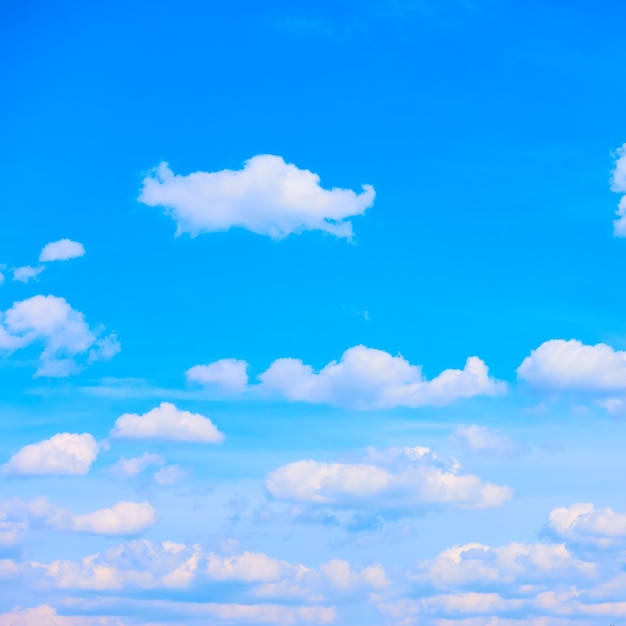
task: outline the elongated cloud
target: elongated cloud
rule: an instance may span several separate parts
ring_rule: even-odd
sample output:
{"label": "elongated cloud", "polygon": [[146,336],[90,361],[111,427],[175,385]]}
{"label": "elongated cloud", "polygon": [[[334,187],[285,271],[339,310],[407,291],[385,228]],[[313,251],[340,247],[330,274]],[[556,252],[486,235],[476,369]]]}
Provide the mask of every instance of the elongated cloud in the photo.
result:
{"label": "elongated cloud", "polygon": [[189,233],[193,236],[199,233],[223,231],[238,227],[279,240],[291,234],[309,230],[317,230],[348,239],[352,238],[352,224],[348,218],[360,215],[373,205],[375,194],[372,186],[364,185],[360,195],[348,189],[323,189],[318,175],[285,162],[280,156],[258,155],[246,161],[243,170],[224,170],[216,172],[197,172],[187,175],[175,175],[166,163],[162,163],[144,179],[139,201],[150,206],[161,206],[177,223],[176,234]]}
{"label": "elongated cloud", "polygon": [[85,249],[82,243],[70,240],[70,239],[65,238],[60,240],[48,243],[42,250],[40,254],[39,261],[44,262],[62,261],[80,257],[85,254]]}
{"label": "elongated cloud", "polygon": [[172,403],[163,402],[158,406],[143,415],[133,414],[124,414],[117,419],[110,437],[124,439],[155,439],[186,442],[211,443],[220,443],[224,440],[224,436],[210,420],[204,416],[180,410]]}
{"label": "elongated cloud", "polygon": [[16,608],[9,612],[0,614],[0,626],[126,626],[127,623],[122,621],[116,617],[99,617],[91,615],[81,616],[64,616],[57,613],[56,609],[47,605],[42,605],[37,607],[25,609]]}
{"label": "elongated cloud", "polygon": [[617,237],[626,237],[626,143],[616,151],[617,156],[614,169],[611,178],[611,189],[615,192],[623,194],[621,198],[616,212],[617,218],[614,222],[614,235]]}
{"label": "elongated cloud", "polygon": [[5,474],[24,475],[43,475],[47,474],[68,475],[85,475],[98,455],[98,445],[92,435],[87,433],[79,434],[61,433],[38,443],[27,445],[17,452],[2,468]]}
{"label": "elongated cloud", "polygon": [[79,357],[88,362],[111,358],[119,351],[120,346],[114,333],[104,336],[90,328],[81,312],[74,310],[64,298],[39,295],[14,303],[11,308],[0,313],[0,350],[9,354],[31,345],[40,345],[44,348],[38,358],[37,376],[65,377],[80,370]]}
{"label": "elongated cloud", "polygon": [[[279,397],[286,400],[328,404],[362,410],[445,405],[460,399],[482,395],[493,396],[505,393],[507,384],[490,377],[486,364],[477,357],[469,357],[463,369],[447,369],[431,380],[424,378],[421,366],[413,365],[401,356],[394,356],[384,351],[360,345],[347,349],[338,361],[332,361],[318,372],[298,359],[282,358],[274,361],[266,371],[258,376],[260,383],[246,386],[246,392],[269,398]],[[217,386],[220,382],[215,374],[209,381],[202,376],[221,361],[209,365],[192,367],[187,373],[188,380]],[[232,365],[232,370],[237,372],[236,385],[230,383],[223,391],[232,392],[238,388],[244,390],[243,382],[247,363],[239,360],[237,368]]]}
{"label": "elongated cloud", "polygon": [[425,447],[406,447],[377,451],[372,448],[362,463],[327,463],[310,460],[297,461],[280,467],[269,474],[266,479],[266,489],[274,498],[353,508],[384,509],[402,509],[427,505],[450,505],[467,508],[480,508],[500,506],[513,495],[509,487],[481,481],[476,475],[462,473],[456,460],[442,460]]}

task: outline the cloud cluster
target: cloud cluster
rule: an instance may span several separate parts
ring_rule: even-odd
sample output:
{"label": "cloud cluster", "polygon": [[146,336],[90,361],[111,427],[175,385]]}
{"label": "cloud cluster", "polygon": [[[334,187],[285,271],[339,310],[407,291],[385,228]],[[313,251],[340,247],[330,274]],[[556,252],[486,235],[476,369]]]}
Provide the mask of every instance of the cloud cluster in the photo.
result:
{"label": "cloud cluster", "polygon": [[479,357],[469,357],[463,369],[447,369],[431,380],[424,378],[421,366],[413,365],[401,356],[394,356],[384,351],[359,345],[346,350],[338,361],[332,361],[318,372],[298,359],[282,358],[274,361],[266,371],[259,375],[259,384],[247,384],[246,363],[242,361],[230,361],[227,370],[223,365],[223,361],[191,368],[187,373],[188,380],[208,384],[218,385],[224,381],[227,383],[225,391],[241,390],[259,397],[280,398],[290,401],[330,404],[336,406],[363,410],[446,405],[457,400],[481,395],[494,396],[506,392],[506,384],[489,376],[488,368]]}
{"label": "cloud cluster", "polygon": [[509,487],[483,481],[475,475],[462,472],[457,461],[441,459],[425,447],[406,447],[379,451],[371,449],[362,463],[327,463],[310,460],[297,461],[280,467],[269,474],[266,479],[266,489],[271,496],[277,499],[373,510],[399,510],[421,506],[450,505],[465,508],[480,508],[500,506],[513,495]]}
{"label": "cloud cluster", "polygon": [[85,475],[98,455],[99,447],[92,435],[87,433],[80,434],[66,433],[59,433],[50,438],[34,444],[27,445],[20,449],[2,468],[5,474],[20,475],[47,475],[51,474],[64,475]]}
{"label": "cloud cluster", "polygon": [[621,198],[616,212],[617,218],[613,223],[614,227],[614,235],[617,237],[626,237],[626,142],[616,152],[616,159],[614,168],[611,177],[611,189],[617,193],[623,194]]}
{"label": "cloud cluster", "polygon": [[42,605],[38,607],[25,609],[16,608],[8,612],[0,614],[0,626],[126,626],[118,617],[79,616],[69,616],[59,615],[53,607],[46,605]]}
{"label": "cloud cluster", "polygon": [[348,218],[360,215],[373,205],[375,194],[372,186],[364,185],[360,195],[348,189],[333,188],[329,190],[321,187],[318,175],[285,162],[280,156],[258,155],[245,162],[243,170],[224,170],[216,172],[197,172],[187,175],[175,175],[166,163],[162,163],[144,179],[139,201],[149,206],[162,206],[177,223],[176,235],[189,232],[192,236],[200,233],[222,231],[237,227],[277,240],[302,231],[317,230],[348,239],[352,237],[352,223]]}
{"label": "cloud cluster", "polygon": [[163,402],[158,406],[142,415],[136,414],[124,414],[117,419],[110,434],[111,438],[124,439],[152,439],[185,442],[210,443],[214,444],[223,442],[224,436],[207,417],[178,409],[173,403]]}
{"label": "cloud cluster", "polygon": [[121,348],[114,333],[104,337],[97,331],[92,330],[86,322],[82,313],[73,309],[65,299],[59,297],[38,295],[15,303],[11,308],[0,313],[0,351],[9,354],[32,345],[41,345],[43,349],[38,358],[37,376],[63,377],[77,372],[80,368],[77,358],[81,357],[88,362],[112,358]]}

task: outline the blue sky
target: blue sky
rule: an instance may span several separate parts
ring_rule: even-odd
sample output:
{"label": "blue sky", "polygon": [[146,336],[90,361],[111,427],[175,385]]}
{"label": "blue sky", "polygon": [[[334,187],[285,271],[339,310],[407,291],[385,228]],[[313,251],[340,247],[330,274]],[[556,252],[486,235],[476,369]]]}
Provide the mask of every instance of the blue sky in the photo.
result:
{"label": "blue sky", "polygon": [[623,495],[626,337],[623,261],[626,250],[626,131],[621,33],[626,11],[622,6],[479,0],[219,4],[196,2],[9,2],[0,6],[0,169],[3,227],[0,231],[0,586],[0,626],[136,626],[214,624],[335,624],[339,626],[606,626],[626,620],[626,501]]}

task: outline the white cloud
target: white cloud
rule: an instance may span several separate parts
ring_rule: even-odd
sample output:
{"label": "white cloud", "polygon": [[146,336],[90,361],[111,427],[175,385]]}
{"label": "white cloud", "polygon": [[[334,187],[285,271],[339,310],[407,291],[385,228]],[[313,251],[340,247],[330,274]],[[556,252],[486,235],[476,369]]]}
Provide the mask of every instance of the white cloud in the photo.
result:
{"label": "white cloud", "polygon": [[154,474],[154,479],[160,486],[170,486],[180,482],[186,475],[185,471],[176,465],[167,465]]}
{"label": "white cloud", "polygon": [[521,451],[521,446],[506,435],[490,429],[484,426],[476,425],[465,426],[460,424],[455,430],[451,438],[473,452],[482,453],[488,453],[500,455],[510,455]]}
{"label": "white cloud", "polygon": [[225,390],[238,391],[244,390],[248,382],[247,368],[248,364],[244,361],[230,358],[216,361],[208,365],[198,365],[191,368],[186,372],[186,376],[189,381],[196,382],[205,385],[216,385]]}
{"label": "white cloud", "polygon": [[560,507],[553,510],[549,516],[549,527],[564,539],[575,543],[588,544],[606,548],[624,544],[626,540],[626,514],[618,514],[612,508],[598,509],[591,503],[579,503],[566,507]]}
{"label": "white cloud", "polygon": [[212,554],[207,557],[207,572],[210,579],[222,581],[233,580],[251,583],[258,582],[269,582],[278,580],[286,575],[290,567],[289,563],[272,558],[262,553],[245,552],[239,555],[228,557]]}
{"label": "white cloud", "polygon": [[[320,403],[365,410],[404,407],[438,406],[448,404],[456,400],[483,395],[494,396],[506,392],[506,384],[490,377],[485,363],[477,357],[469,357],[463,370],[447,369],[433,379],[427,380],[423,375],[421,366],[412,365],[401,356],[394,356],[384,351],[359,345],[345,350],[339,362],[333,361],[318,372],[298,359],[282,358],[273,362],[268,369],[259,376],[260,384],[248,385],[247,392],[258,396],[281,397],[287,400]],[[190,371],[198,372],[197,367],[209,369],[212,365],[206,366],[197,366]],[[194,379],[203,382],[197,374]],[[246,371],[241,364],[241,372]]]}
{"label": "white cloud", "polygon": [[92,435],[87,433],[80,434],[60,433],[46,440],[25,446],[14,455],[2,468],[5,473],[19,475],[63,474],[74,475],[85,475],[98,455],[98,445]]}
{"label": "white cloud", "polygon": [[35,279],[44,271],[45,267],[43,266],[34,267],[32,266],[20,266],[22,267],[13,268],[12,271],[13,280],[20,282],[27,283],[31,280]]}
{"label": "white cloud", "polygon": [[147,502],[138,503],[134,502],[120,501],[111,507],[102,509],[83,515],[74,515],[68,520],[67,529],[73,531],[104,535],[132,535],[141,532],[154,524],[157,518],[156,512],[152,506]]}
{"label": "white cloud", "polygon": [[151,465],[155,465],[159,466],[164,464],[165,460],[160,455],[145,452],[142,456],[130,458],[131,459],[122,458],[114,465],[114,470],[125,476],[129,477],[137,475]]}
{"label": "white cloud", "polygon": [[611,189],[615,192],[623,194],[620,200],[616,214],[619,217],[613,222],[614,226],[614,235],[617,237],[626,237],[626,143],[616,151],[616,160],[614,169],[611,178]]}
{"label": "white cloud", "polygon": [[360,215],[373,205],[375,194],[372,186],[363,184],[363,192],[359,194],[347,189],[335,188],[328,190],[321,187],[319,176],[308,170],[302,170],[274,155],[258,155],[246,161],[243,169],[238,171],[196,172],[186,176],[173,174],[167,163],[162,163],[144,179],[139,201],[149,206],[162,206],[177,223],[176,234],[189,233],[193,236],[205,232],[225,231],[236,226],[277,240],[307,230],[319,230],[336,236],[350,239],[352,235],[352,224],[348,218]]}
{"label": "white cloud", "polygon": [[338,589],[348,591],[358,587],[365,587],[373,589],[384,589],[390,586],[391,582],[387,577],[384,568],[379,564],[372,565],[364,567],[359,570],[353,569],[348,561],[341,559],[333,559],[320,567],[322,572],[333,586]]}
{"label": "white cloud", "polygon": [[48,243],[42,250],[40,254],[39,261],[42,262],[63,261],[83,256],[86,253],[83,244],[65,238],[57,241]]}
{"label": "white cloud", "polygon": [[25,609],[16,608],[9,612],[0,614],[0,626],[124,626],[124,624],[119,618],[113,617],[81,616],[66,616],[58,615],[55,609],[47,605],[43,605],[38,607]]}
{"label": "white cloud", "polygon": [[208,443],[220,443],[224,440],[224,436],[209,419],[201,415],[180,410],[172,403],[163,402],[158,406],[143,415],[133,414],[124,414],[117,419],[110,436],[114,438],[141,439],[157,439],[174,441]]}
{"label": "white cloud", "polygon": [[76,372],[79,368],[76,357],[83,354],[90,360],[109,358],[119,351],[120,347],[114,335],[98,338],[97,333],[91,330],[85,321],[83,314],[73,309],[64,298],[38,295],[16,303],[9,309],[0,313],[0,351],[10,353],[34,344],[43,344],[43,350],[39,357],[39,365],[35,376],[66,376]]}
{"label": "white cloud", "polygon": [[266,489],[274,498],[350,507],[387,508],[403,508],[424,505],[446,504],[469,508],[478,508],[499,506],[513,495],[509,487],[481,481],[476,475],[461,473],[459,464],[454,461],[443,461],[427,448],[393,448],[379,452],[371,449],[365,462],[353,464],[339,463],[326,463],[310,460],[297,461],[280,467],[266,477]]}

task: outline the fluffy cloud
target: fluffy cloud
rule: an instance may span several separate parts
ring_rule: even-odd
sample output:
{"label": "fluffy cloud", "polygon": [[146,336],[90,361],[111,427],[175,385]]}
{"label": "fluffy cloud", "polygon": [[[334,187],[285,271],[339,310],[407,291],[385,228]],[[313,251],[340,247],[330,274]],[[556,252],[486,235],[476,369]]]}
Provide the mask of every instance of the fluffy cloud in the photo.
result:
{"label": "fluffy cloud", "polygon": [[502,455],[510,455],[521,451],[522,447],[507,436],[501,433],[492,430],[484,426],[474,425],[467,426],[459,425],[451,436],[452,440],[460,444],[472,452]]}
{"label": "fluffy cloud", "polygon": [[60,433],[46,440],[25,446],[14,455],[2,468],[6,474],[25,475],[59,474],[76,475],[85,475],[98,455],[98,445],[92,435],[87,433],[80,434]]}
{"label": "fluffy cloud", "polygon": [[27,283],[31,280],[35,279],[44,271],[45,267],[41,266],[36,267],[30,266],[23,266],[12,269],[12,274],[13,280],[20,282]]}
{"label": "fluffy cloud", "polygon": [[399,509],[424,505],[446,504],[469,508],[498,507],[512,496],[512,490],[508,487],[482,481],[475,475],[462,473],[456,460],[444,461],[431,452],[428,448],[416,447],[412,448],[394,448],[382,451],[370,450],[365,462],[352,464],[340,463],[326,463],[310,460],[297,461],[283,466],[270,473],[266,480],[266,489],[274,498],[350,507],[366,507],[372,509]]}
{"label": "fluffy cloud", "polygon": [[620,200],[616,214],[619,217],[613,222],[614,226],[614,233],[616,237],[626,237],[626,143],[615,152],[617,157],[611,179],[611,189],[615,192],[623,194]]}
{"label": "fluffy cloud", "polygon": [[[38,498],[28,501],[17,498],[0,501],[0,517],[7,525],[12,524],[19,533],[9,545],[17,544],[31,524],[48,527],[55,530],[111,536],[118,535],[134,535],[154,524],[156,520],[156,510],[147,502],[142,503],[121,501],[110,507],[97,510],[90,513],[77,515],[52,503],[46,498]],[[2,532],[2,524],[0,524],[0,537]]]}
{"label": "fluffy cloud", "polygon": [[65,238],[57,241],[48,243],[42,250],[38,261],[43,262],[62,261],[83,256],[86,253],[83,244]]}
{"label": "fluffy cloud", "polygon": [[362,193],[358,194],[350,190],[335,188],[328,190],[321,187],[318,175],[285,162],[281,157],[270,155],[258,155],[246,161],[243,169],[238,171],[196,172],[186,176],[173,174],[167,163],[162,163],[144,179],[139,201],[149,206],[162,206],[177,223],[177,235],[184,233],[195,235],[205,232],[225,231],[236,226],[277,240],[292,234],[308,230],[319,230],[336,236],[351,239],[352,225],[348,218],[360,215],[373,205],[375,194],[373,187],[364,184]]}
{"label": "fluffy cloud", "polygon": [[[477,357],[469,357],[463,370],[447,369],[431,380],[427,380],[423,375],[421,366],[412,365],[401,356],[394,356],[384,351],[360,345],[345,350],[339,362],[333,361],[318,372],[298,359],[282,358],[273,362],[268,369],[259,376],[260,383],[247,386],[247,392],[258,396],[281,397],[287,400],[320,403],[365,410],[370,409],[387,409],[397,407],[417,407],[431,405],[445,405],[460,399],[483,395],[494,396],[505,392],[506,384],[490,377],[485,363]],[[199,374],[214,365],[197,366],[186,372],[189,379],[204,382]],[[244,384],[245,362],[239,361],[240,385]],[[218,383],[215,378],[210,382]]]}
{"label": "fluffy cloud", "polygon": [[110,437],[132,439],[156,439],[186,442],[213,443],[220,443],[224,440],[224,436],[209,419],[201,415],[180,410],[172,403],[163,402],[158,406],[143,415],[133,414],[124,414],[117,419]]}
{"label": "fluffy cloud", "polygon": [[58,615],[55,609],[47,605],[43,605],[35,608],[25,609],[16,608],[9,612],[0,614],[0,626],[124,626],[124,624],[119,618],[113,617],[73,616],[66,616]]}
{"label": "fluffy cloud", "polygon": [[334,587],[340,590],[351,590],[358,587],[365,587],[375,589],[384,589],[390,586],[391,582],[387,577],[384,568],[379,564],[367,566],[362,568],[358,571],[352,568],[350,563],[342,559],[334,559],[320,566],[320,569]]}
{"label": "fluffy cloud", "polygon": [[0,313],[0,350],[9,354],[30,345],[43,345],[43,350],[39,356],[39,365],[35,376],[66,376],[79,370],[76,356],[85,355],[89,361],[112,357],[121,348],[114,334],[98,338],[98,333],[91,330],[86,322],[82,313],[73,309],[64,298],[38,295],[16,303],[9,309]]}
{"label": "fluffy cloud", "polygon": [[560,507],[553,510],[549,516],[549,527],[557,534],[568,541],[579,544],[588,544],[600,547],[612,547],[626,543],[626,514],[619,514],[610,508],[598,509],[591,503],[578,503],[567,507]]}
{"label": "fluffy cloud", "polygon": [[189,381],[199,383],[203,385],[216,385],[225,390],[236,391],[244,390],[248,382],[247,368],[248,364],[244,361],[230,358],[220,360],[207,365],[198,365],[191,368],[186,372],[186,376]]}

